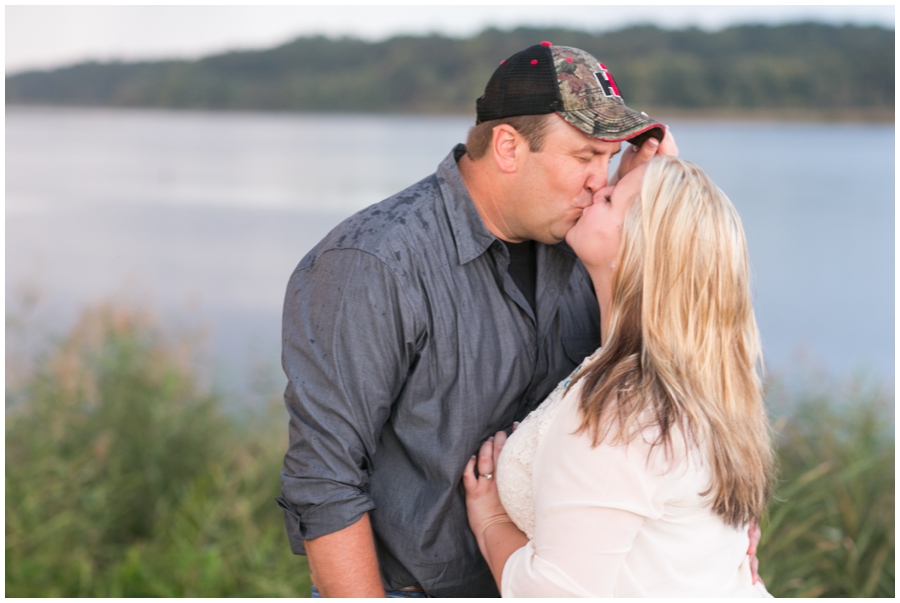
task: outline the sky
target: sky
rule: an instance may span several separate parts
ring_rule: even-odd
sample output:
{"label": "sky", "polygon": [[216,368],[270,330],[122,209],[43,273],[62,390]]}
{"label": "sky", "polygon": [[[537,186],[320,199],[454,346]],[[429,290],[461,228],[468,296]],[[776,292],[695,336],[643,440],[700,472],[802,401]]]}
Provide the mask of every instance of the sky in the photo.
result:
{"label": "sky", "polygon": [[434,32],[457,37],[470,36],[490,26],[508,30],[520,25],[569,27],[591,31],[612,30],[635,24],[649,23],[668,28],[699,27],[710,31],[741,23],[781,24],[809,20],[838,24],[877,25],[894,28],[894,4],[859,6],[796,5],[792,6],[679,6],[675,5],[603,6],[582,4],[567,6],[520,5],[436,6],[404,5],[378,6],[315,6],[5,6],[5,67],[7,75],[32,69],[47,69],[88,60],[146,60],[176,58],[196,58],[229,50],[269,48],[303,35],[352,36],[374,41],[400,34],[421,35]]}

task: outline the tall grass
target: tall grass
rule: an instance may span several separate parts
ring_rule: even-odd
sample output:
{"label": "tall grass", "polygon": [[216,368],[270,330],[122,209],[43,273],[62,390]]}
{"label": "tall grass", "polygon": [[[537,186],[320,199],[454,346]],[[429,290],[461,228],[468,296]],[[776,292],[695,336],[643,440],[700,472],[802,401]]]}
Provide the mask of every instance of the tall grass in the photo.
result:
{"label": "tall grass", "polygon": [[[277,394],[262,394],[248,404],[259,411],[246,418],[221,413],[221,400],[202,386],[190,343],[171,339],[145,314],[109,305],[89,310],[66,337],[50,346],[32,363],[21,362],[7,353],[6,482],[6,595],[11,596],[307,596],[310,590],[306,558],[291,555],[284,533],[282,515],[272,499],[278,494],[278,473],[286,442],[285,420]],[[777,441],[782,472],[776,500],[771,506],[760,547],[761,573],[771,593],[777,596],[894,596],[894,446],[889,397],[863,386],[781,399]]]}
{"label": "tall grass", "polygon": [[279,509],[273,501],[278,492],[278,471],[286,442],[284,424],[273,411],[239,422],[220,413],[220,400],[197,387],[188,346],[167,339],[147,316],[107,306],[86,313],[69,336],[36,362],[32,374],[20,380],[15,391],[7,390],[6,445],[6,595],[11,596],[296,596],[308,593],[308,569],[303,558],[290,555]]}
{"label": "tall grass", "polygon": [[781,475],[776,498],[770,505],[759,553],[762,577],[773,595],[783,597],[894,597],[895,466],[892,397],[863,381],[832,385],[825,379],[818,385],[808,384],[804,393],[785,400],[784,390],[772,396],[775,407],[785,413],[776,423],[778,453]]}

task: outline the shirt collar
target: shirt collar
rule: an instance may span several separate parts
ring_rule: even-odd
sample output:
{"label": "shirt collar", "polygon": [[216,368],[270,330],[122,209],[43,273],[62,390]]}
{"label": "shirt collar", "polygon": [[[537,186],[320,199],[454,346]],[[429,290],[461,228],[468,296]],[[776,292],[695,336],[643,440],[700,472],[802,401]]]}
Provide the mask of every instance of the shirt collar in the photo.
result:
{"label": "shirt collar", "polygon": [[457,163],[465,152],[465,145],[459,143],[439,165],[436,174],[443,197],[447,214],[457,249],[459,264],[463,265],[483,254],[497,239],[486,227],[472,200],[459,171]]}

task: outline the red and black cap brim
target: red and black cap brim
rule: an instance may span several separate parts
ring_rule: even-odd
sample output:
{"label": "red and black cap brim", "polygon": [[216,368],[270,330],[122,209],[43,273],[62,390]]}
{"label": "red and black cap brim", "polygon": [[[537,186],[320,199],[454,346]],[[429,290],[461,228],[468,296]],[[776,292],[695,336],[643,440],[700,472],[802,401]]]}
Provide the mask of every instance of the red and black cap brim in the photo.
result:
{"label": "red and black cap brim", "polygon": [[652,136],[661,142],[665,134],[665,126],[642,113],[633,110],[622,104],[612,104],[601,108],[597,108],[568,111],[557,111],[557,114],[570,124],[589,136],[607,142],[618,142],[627,141],[638,146]]}

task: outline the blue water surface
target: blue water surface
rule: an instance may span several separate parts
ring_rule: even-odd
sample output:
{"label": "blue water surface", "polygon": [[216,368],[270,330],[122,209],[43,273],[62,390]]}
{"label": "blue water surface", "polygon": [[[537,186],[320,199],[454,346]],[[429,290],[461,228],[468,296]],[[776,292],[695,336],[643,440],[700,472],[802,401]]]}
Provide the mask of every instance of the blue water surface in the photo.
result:
{"label": "blue water surface", "polygon": [[[6,298],[8,313],[19,307],[26,292],[37,293],[43,322],[58,332],[73,322],[81,308],[108,299],[151,307],[166,322],[197,327],[204,331],[216,369],[214,378],[221,387],[240,393],[262,371],[278,382],[280,316],[285,284],[296,263],[328,230],[348,215],[430,174],[455,143],[464,139],[472,119],[464,117],[375,116],[8,108],[6,115]],[[670,124],[684,158],[699,164],[733,200],[744,222],[754,273],[755,305],[770,371],[784,374],[815,369],[840,380],[861,372],[891,388],[894,380],[894,131],[892,126],[706,121],[674,121]],[[15,354],[20,340],[7,335],[7,355]]]}

